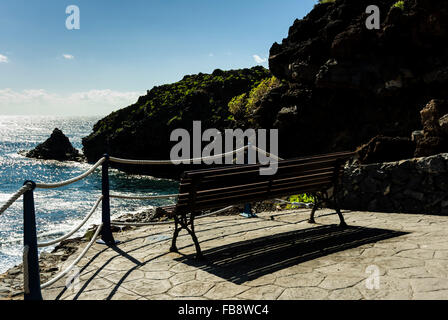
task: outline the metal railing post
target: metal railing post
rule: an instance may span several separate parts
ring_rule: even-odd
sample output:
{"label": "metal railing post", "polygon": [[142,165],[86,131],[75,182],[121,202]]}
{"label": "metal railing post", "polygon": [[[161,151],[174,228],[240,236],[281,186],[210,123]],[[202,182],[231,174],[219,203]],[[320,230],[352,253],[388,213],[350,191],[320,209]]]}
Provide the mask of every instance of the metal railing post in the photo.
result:
{"label": "metal railing post", "polygon": [[112,246],[118,243],[114,240],[111,229],[110,212],[110,195],[109,172],[109,154],[104,154],[105,160],[102,165],[102,193],[103,197],[102,202],[102,222],[103,226],[101,232],[101,239],[97,242],[106,245]]}
{"label": "metal railing post", "polygon": [[[257,217],[257,215],[253,213],[251,204],[250,203],[246,203],[244,206],[244,211],[240,215],[247,218],[252,218]],[[256,163],[256,157],[255,159],[252,159],[251,155],[253,154],[251,153],[252,143],[250,142],[248,142],[247,155],[248,155],[247,160],[248,160],[248,164]],[[254,160],[255,160],[255,161],[251,161]]]}
{"label": "metal railing post", "polygon": [[36,184],[32,181],[26,181],[24,185],[30,184],[32,188],[25,192],[23,196],[23,201],[24,241],[23,263],[24,275],[24,300],[42,300],[42,297],[40,283],[40,276],[39,263],[37,237],[34,198],[34,191]]}

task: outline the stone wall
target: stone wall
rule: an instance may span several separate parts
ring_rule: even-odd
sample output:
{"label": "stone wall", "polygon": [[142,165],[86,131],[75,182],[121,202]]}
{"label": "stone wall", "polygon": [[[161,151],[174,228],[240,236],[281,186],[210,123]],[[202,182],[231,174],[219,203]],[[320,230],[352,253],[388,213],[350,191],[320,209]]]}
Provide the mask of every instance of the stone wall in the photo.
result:
{"label": "stone wall", "polygon": [[352,165],[344,167],[343,186],[341,193],[341,207],[345,209],[366,211],[391,212],[448,215],[448,154],[441,154],[434,156],[393,162],[364,165]]}

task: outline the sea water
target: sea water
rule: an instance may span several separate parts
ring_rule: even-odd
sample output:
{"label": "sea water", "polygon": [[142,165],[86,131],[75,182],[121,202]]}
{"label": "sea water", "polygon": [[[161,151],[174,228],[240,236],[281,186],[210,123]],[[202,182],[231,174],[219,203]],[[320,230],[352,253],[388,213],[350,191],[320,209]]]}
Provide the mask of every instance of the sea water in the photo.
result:
{"label": "sea water", "polygon": [[[81,139],[90,134],[93,126],[100,117],[67,117],[45,116],[0,116],[0,206],[4,204],[23,184],[25,180],[31,180],[42,183],[49,183],[62,181],[76,176],[88,170],[91,165],[84,163],[49,161],[29,159],[19,154],[20,150],[30,150],[47,139],[55,128],[60,128],[70,140],[75,148],[82,149]],[[95,202],[101,194],[101,170],[97,169],[91,176],[72,185],[57,189],[49,190],[37,189],[34,194],[35,200],[37,226],[39,243],[60,237],[73,229],[88,214]],[[22,199],[21,198],[0,216],[0,273],[4,272],[9,268],[22,262],[23,240],[23,208]],[[144,176],[128,175],[116,170],[110,170],[110,183],[111,191],[123,195],[160,195],[177,193],[178,183],[174,181]],[[152,200],[127,200],[111,199],[111,213],[113,218],[126,213],[135,213],[158,206],[172,204],[173,200],[168,199]],[[97,224],[101,221],[101,205],[88,223],[77,233],[72,237],[81,236],[90,225]],[[53,250],[50,246],[46,251]]]}

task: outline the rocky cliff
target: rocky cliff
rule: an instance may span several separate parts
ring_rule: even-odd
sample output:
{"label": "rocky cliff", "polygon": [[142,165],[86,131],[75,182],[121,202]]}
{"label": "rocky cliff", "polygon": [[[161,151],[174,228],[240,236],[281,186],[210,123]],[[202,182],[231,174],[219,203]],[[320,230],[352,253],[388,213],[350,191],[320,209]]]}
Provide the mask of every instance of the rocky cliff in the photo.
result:
{"label": "rocky cliff", "polygon": [[[138,99],[137,103],[113,113],[98,122],[94,127],[91,135],[83,139],[84,153],[89,162],[95,162],[106,152],[113,156],[131,159],[170,159],[170,150],[175,143],[170,143],[170,133],[177,128],[191,130],[193,121],[200,120],[204,129],[209,128],[216,128],[221,129],[233,126],[234,122],[233,117],[228,108],[228,104],[232,98],[250,90],[270,75],[269,71],[262,67],[256,67],[249,69],[224,71],[217,69],[211,74],[202,74],[186,76],[179,82],[154,88]],[[145,167],[116,166],[123,171],[149,174],[161,177],[177,177],[186,167],[160,166],[156,168]]]}
{"label": "rocky cliff", "polygon": [[[423,109],[432,99],[448,99],[448,2],[437,0],[406,0],[398,6],[395,0],[337,0],[316,5],[308,15],[291,26],[288,37],[272,46],[269,60],[270,72],[257,68],[226,72],[218,70],[211,75],[188,76],[178,83],[152,89],[135,104],[110,115],[96,124],[93,133],[83,141],[85,154],[90,161],[95,161],[106,151],[117,156],[133,158],[166,159],[170,153],[169,134],[176,127],[190,128],[193,120],[203,120],[203,127],[233,127],[278,128],[280,132],[280,155],[285,158],[304,155],[354,149],[370,141],[362,151],[377,152],[373,155],[363,154],[364,158],[375,162],[400,160],[414,155],[425,156],[448,151],[447,139],[433,135],[447,130],[421,132],[422,139],[410,141],[412,134],[427,127]],[[366,8],[375,3],[380,9],[380,29],[368,30]],[[436,114],[434,119],[445,126],[448,116]],[[160,175],[160,169],[152,174]],[[438,112],[445,108],[436,108]]]}
{"label": "rocky cliff", "polygon": [[[277,78],[287,80],[287,85],[273,92],[260,107],[259,115],[264,121],[263,125],[269,125],[269,117],[277,112],[277,122],[273,124],[283,130],[284,144],[291,144],[295,139],[297,148],[281,148],[285,156],[292,156],[298,152],[315,153],[347,149],[351,150],[379,135],[410,138],[413,131],[422,129],[419,111],[432,99],[448,98],[448,2],[436,0],[406,0],[403,7],[395,6],[396,1],[337,0],[333,2],[318,5],[303,20],[296,20],[281,44],[275,43],[270,50],[270,70]],[[368,30],[365,24],[367,18],[366,9],[371,4],[379,5],[381,16],[381,30]],[[395,158],[399,159],[405,155],[396,154]],[[446,144],[442,149],[448,150]]]}

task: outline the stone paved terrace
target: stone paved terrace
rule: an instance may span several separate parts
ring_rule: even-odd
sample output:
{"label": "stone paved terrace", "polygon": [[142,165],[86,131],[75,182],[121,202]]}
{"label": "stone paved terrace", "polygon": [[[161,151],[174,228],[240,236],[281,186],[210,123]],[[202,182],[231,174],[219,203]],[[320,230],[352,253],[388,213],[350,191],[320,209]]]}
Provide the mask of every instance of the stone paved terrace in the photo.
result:
{"label": "stone paved terrace", "polygon": [[[169,225],[139,228],[117,234],[116,238],[122,241],[115,250],[96,244],[80,263],[80,281],[75,290],[65,290],[65,278],[42,292],[45,299],[117,299],[121,300],[170,299],[406,299],[448,299],[448,217],[400,214],[359,212],[344,212],[350,227],[344,230],[335,226],[339,219],[329,210],[318,211],[318,224],[313,226],[306,222],[310,210],[291,211],[259,214],[259,218],[251,219],[232,216],[210,217],[197,221],[197,233],[208,262],[198,262],[191,257],[194,252],[191,239],[187,234],[182,233],[178,243],[181,254],[167,253],[173,226]],[[365,271],[371,265],[379,268],[379,289],[367,289],[366,280],[372,274]],[[69,265],[72,258],[64,263]]]}

